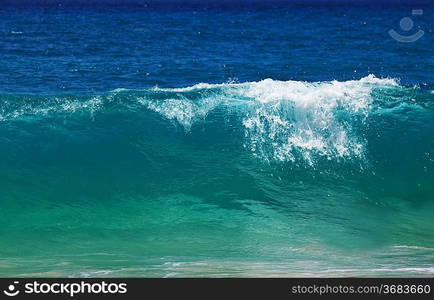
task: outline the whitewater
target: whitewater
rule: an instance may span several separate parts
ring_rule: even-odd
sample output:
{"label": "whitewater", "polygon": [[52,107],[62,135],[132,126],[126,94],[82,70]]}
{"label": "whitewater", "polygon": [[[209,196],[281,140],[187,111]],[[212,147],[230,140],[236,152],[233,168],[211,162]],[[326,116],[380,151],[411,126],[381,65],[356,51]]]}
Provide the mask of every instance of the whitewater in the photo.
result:
{"label": "whitewater", "polygon": [[[0,94],[0,154],[2,158],[0,173],[0,227],[9,233],[1,236],[1,243],[11,245],[1,249],[0,264],[3,276],[136,276],[165,277],[188,276],[391,276],[432,276],[434,201],[434,94],[420,86],[402,86],[399,80],[370,75],[357,80],[310,82],[266,79],[256,82],[212,84],[202,83],[183,88],[116,89],[99,94]],[[10,236],[21,242],[10,244]]]}

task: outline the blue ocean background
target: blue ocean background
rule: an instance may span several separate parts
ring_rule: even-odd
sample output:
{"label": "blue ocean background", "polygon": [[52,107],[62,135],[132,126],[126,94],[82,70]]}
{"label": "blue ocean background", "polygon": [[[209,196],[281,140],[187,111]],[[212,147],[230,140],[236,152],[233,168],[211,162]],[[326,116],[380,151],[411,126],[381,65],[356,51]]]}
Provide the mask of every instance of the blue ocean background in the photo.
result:
{"label": "blue ocean background", "polygon": [[[114,1],[5,1],[0,6],[0,276],[135,277],[409,276],[434,276],[434,66],[433,3],[429,1]],[[422,30],[424,36],[411,43],[401,43],[388,35],[391,28],[405,37]],[[403,17],[410,17],[415,24],[408,32],[399,27]]]}

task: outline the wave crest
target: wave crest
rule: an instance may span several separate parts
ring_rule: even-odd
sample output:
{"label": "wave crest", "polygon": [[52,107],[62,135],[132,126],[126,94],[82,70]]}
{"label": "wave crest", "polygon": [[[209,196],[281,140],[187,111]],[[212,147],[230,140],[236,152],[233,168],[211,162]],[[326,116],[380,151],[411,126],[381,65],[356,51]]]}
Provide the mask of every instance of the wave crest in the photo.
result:
{"label": "wave crest", "polygon": [[407,90],[394,79],[381,79],[370,75],[359,80],[318,82],[282,81],[267,79],[257,82],[216,84],[201,83],[190,87],[170,89],[156,88],[139,91],[117,89],[104,95],[88,97],[82,96],[19,96],[7,97],[3,95],[0,104],[0,121],[20,120],[30,116],[32,120],[60,116],[68,117],[78,113],[88,113],[92,116],[122,111],[144,115],[152,111],[164,119],[175,121],[183,127],[185,131],[194,134],[194,124],[211,116],[216,111],[227,116],[234,116],[238,123],[231,126],[242,132],[244,138],[243,145],[257,157],[265,161],[298,162],[312,167],[322,160],[364,160],[367,142],[365,134],[367,120],[373,110],[378,110],[378,102],[382,96],[391,103],[397,99],[408,99],[402,95]]}

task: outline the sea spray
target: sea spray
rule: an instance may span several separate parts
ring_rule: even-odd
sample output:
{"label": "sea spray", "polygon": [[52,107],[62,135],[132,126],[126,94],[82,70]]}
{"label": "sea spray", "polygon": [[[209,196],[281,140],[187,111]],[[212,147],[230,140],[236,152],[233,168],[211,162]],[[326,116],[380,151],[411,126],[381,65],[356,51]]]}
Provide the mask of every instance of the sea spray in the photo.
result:
{"label": "sea spray", "polygon": [[421,88],[401,86],[396,80],[369,76],[359,80],[315,82],[264,80],[256,82],[197,85],[172,89],[155,88],[140,90],[119,89],[95,95],[66,95],[0,94],[0,227],[4,231],[0,238],[0,267],[3,275],[37,274],[73,276],[281,276],[395,276],[400,274],[433,275],[432,267],[434,176],[434,94]]}

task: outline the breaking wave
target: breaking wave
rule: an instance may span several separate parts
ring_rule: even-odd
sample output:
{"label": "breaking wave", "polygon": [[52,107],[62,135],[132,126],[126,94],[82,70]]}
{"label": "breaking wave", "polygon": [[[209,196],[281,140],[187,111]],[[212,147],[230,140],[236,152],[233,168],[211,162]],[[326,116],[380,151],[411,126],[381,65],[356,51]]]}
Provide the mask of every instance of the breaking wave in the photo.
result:
{"label": "breaking wave", "polygon": [[[187,263],[174,269],[188,268],[188,257],[208,257],[208,262],[201,271],[216,275],[219,263],[255,257],[285,265],[284,274],[288,274],[288,267],[299,275],[317,269],[316,274],[340,275],[343,271],[354,275],[432,274],[434,179],[434,94],[421,88],[403,86],[395,79],[378,79],[372,75],[359,80],[319,82],[279,81],[268,79],[257,82],[216,84],[199,84],[184,88],[155,88],[140,90],[117,89],[100,95],[40,95],[0,94],[0,155],[2,159],[0,171],[0,225],[10,234],[3,237],[6,244],[13,237],[22,242],[2,250],[2,256],[10,260],[20,253],[43,253],[47,258],[63,252],[67,256],[83,255],[83,266],[89,253],[117,255],[110,266],[115,274],[122,274],[125,266],[116,264],[132,251],[130,275],[148,263],[157,265],[166,270],[174,257]],[[46,245],[33,251],[42,235]],[[75,266],[68,275],[87,268]],[[242,265],[229,263],[234,270],[243,269]]]}
{"label": "breaking wave", "polygon": [[[127,113],[145,118],[147,114],[156,113],[172,125],[180,125],[187,134],[195,135],[195,125],[209,123],[242,133],[242,145],[255,156],[267,162],[280,161],[313,166],[322,161],[341,161],[356,160],[360,163],[365,162],[369,134],[372,134],[372,118],[397,116],[405,122],[407,115],[399,115],[400,110],[405,114],[410,112],[432,115],[432,94],[414,87],[402,87],[395,79],[380,79],[370,75],[359,80],[320,82],[279,81],[268,79],[257,82],[217,84],[202,83],[190,87],[167,89],[159,88],[137,91],[117,89],[104,95],[90,96],[67,95],[63,96],[1,95],[0,110],[0,122],[43,122],[48,119],[82,117],[87,114],[93,120],[100,115]],[[220,121],[215,122],[209,121],[221,115]]]}

